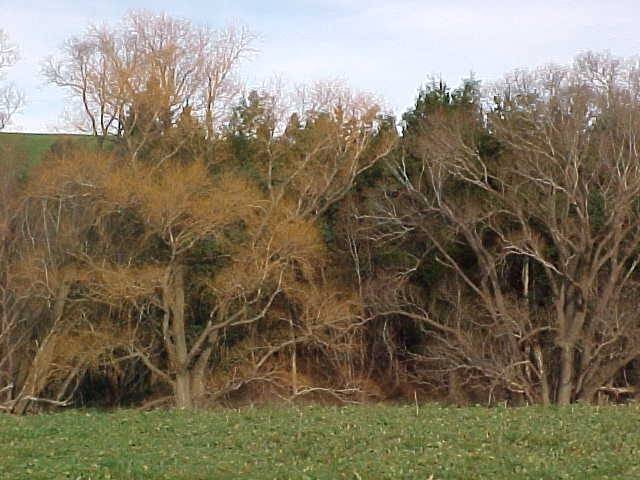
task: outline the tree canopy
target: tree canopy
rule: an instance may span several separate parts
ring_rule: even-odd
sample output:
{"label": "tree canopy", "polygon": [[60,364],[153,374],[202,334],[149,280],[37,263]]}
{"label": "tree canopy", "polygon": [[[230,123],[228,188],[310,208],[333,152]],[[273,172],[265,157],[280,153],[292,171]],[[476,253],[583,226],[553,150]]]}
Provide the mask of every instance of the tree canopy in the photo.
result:
{"label": "tree canopy", "polygon": [[[640,134],[640,71],[635,60],[594,53],[578,55],[572,64],[512,72],[489,86],[470,78],[457,88],[433,80],[420,89],[413,107],[397,122],[377,97],[329,80],[291,87],[244,88],[238,67],[254,53],[255,33],[237,24],[217,29],[150,12],[132,12],[114,26],[93,26],[71,39],[45,64],[44,76],[71,96],[78,122],[96,141],[87,145],[61,141],[25,176],[18,173],[16,153],[0,150],[0,408],[17,414],[48,406],[140,404],[147,407],[171,404],[181,408],[274,399],[349,402],[423,397],[454,402],[569,404],[632,398],[640,387],[639,251],[640,233],[640,161],[636,137]],[[23,101],[15,86],[0,87],[0,129]],[[0,31],[0,72],[15,62],[17,51]]]}

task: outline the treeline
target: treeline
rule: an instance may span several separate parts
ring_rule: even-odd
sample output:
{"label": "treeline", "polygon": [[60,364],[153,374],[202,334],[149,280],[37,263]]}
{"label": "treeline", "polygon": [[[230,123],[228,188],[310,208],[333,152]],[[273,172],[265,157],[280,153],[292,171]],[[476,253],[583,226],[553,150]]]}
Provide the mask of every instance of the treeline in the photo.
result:
{"label": "treeline", "polygon": [[25,172],[19,158],[6,148],[0,155],[0,408],[17,414],[52,405],[174,405],[181,408],[279,399],[344,402],[398,399],[520,404],[615,401],[633,398],[640,383],[640,277],[636,271],[640,258],[640,70],[637,61],[588,52],[569,65],[515,72],[488,87],[471,79],[455,90],[436,82],[422,88],[413,107],[398,121],[382,109],[374,96],[353,91],[336,81],[286,89],[277,82],[247,92],[238,75],[238,65],[252,55],[255,35],[237,25],[214,31],[163,15],[130,13],[118,26],[92,27],[68,43],[43,69],[47,80],[62,87],[76,104],[77,122],[97,140],[58,142],[41,163]]}

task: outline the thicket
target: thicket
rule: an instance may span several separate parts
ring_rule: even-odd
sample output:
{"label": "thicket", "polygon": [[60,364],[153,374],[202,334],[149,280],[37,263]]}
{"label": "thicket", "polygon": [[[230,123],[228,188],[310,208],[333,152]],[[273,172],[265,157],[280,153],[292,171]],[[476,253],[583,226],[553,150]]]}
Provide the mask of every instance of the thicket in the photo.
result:
{"label": "thicket", "polygon": [[489,87],[470,79],[456,90],[438,82],[426,85],[398,123],[373,96],[353,91],[338,82],[321,82],[287,91],[279,85],[245,91],[237,77],[238,65],[252,53],[253,34],[237,26],[215,31],[162,15],[134,12],[115,27],[93,27],[68,42],[43,70],[46,77],[69,92],[78,104],[78,124],[99,140],[92,144],[60,142],[27,173],[11,150],[0,151],[0,408],[17,414],[48,405],[175,405],[182,408],[273,399],[354,402],[404,398],[511,404],[614,401],[634,397],[639,386],[640,328],[639,304],[640,176],[640,70],[637,61],[590,53],[578,56],[572,64],[515,72]]}

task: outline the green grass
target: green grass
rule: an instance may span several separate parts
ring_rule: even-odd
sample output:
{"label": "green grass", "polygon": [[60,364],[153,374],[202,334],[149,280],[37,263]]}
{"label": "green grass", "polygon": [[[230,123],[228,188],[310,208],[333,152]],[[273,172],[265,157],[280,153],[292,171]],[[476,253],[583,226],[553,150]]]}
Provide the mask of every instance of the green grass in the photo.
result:
{"label": "green grass", "polygon": [[40,161],[45,153],[48,151],[55,142],[66,139],[87,141],[91,141],[92,137],[84,135],[62,134],[45,134],[23,133],[10,133],[0,132],[0,147],[8,147],[12,153],[25,162],[26,166],[32,166]]}
{"label": "green grass", "polygon": [[0,415],[0,479],[233,479],[237,478],[256,479],[512,479],[640,479],[640,406],[598,408],[581,406],[562,409],[527,408],[505,409],[421,407],[418,415],[413,407],[372,406],[340,408],[316,407],[199,412],[195,413],[158,411],[147,413],[126,410],[109,413],[78,411],[20,418]]}
{"label": "green grass", "polygon": [[0,133],[0,145],[9,147],[15,154],[24,159],[31,165],[37,162],[54,143],[59,140],[65,138],[65,135],[55,134],[39,134],[17,133]]}

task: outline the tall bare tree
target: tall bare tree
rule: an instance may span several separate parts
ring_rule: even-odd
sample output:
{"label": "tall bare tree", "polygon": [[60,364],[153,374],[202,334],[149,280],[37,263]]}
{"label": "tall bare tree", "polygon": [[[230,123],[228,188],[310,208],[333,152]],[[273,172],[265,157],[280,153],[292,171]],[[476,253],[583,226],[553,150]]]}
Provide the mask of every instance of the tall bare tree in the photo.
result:
{"label": "tall bare tree", "polygon": [[640,237],[637,197],[640,187],[640,167],[637,146],[640,118],[637,64],[601,55],[587,54],[576,59],[572,67],[551,67],[512,75],[493,94],[498,104],[485,115],[475,108],[435,109],[424,121],[410,148],[413,158],[397,162],[394,172],[404,191],[379,203],[384,212],[375,218],[383,235],[399,238],[420,234],[430,246],[412,269],[408,270],[403,282],[431,255],[436,263],[449,268],[455,280],[447,282],[434,301],[413,293],[407,285],[399,288],[395,307],[386,312],[416,318],[430,333],[432,344],[423,355],[448,361],[447,368],[524,397],[527,401],[564,404],[581,399],[592,401],[598,391],[619,385],[621,371],[640,354],[638,305],[637,247]]}
{"label": "tall bare tree", "polygon": [[[12,117],[24,103],[24,95],[12,82],[4,85],[0,84],[0,130],[4,129],[9,123]],[[0,80],[3,80],[8,68],[15,64],[19,57],[18,48],[12,44],[4,31],[0,28]]]}
{"label": "tall bare tree", "polygon": [[82,36],[69,38],[58,57],[50,57],[43,71],[49,82],[66,89],[74,102],[79,103],[83,114],[83,124],[77,126],[86,129],[96,136],[104,138],[110,135],[122,138],[133,160],[166,130],[174,127],[185,110],[206,122],[206,128],[210,138],[219,127],[220,115],[240,92],[239,84],[235,74],[240,63],[252,52],[256,36],[246,28],[234,25],[218,30],[194,25],[188,21],[145,11],[127,13],[122,22],[114,26],[90,26]]}

